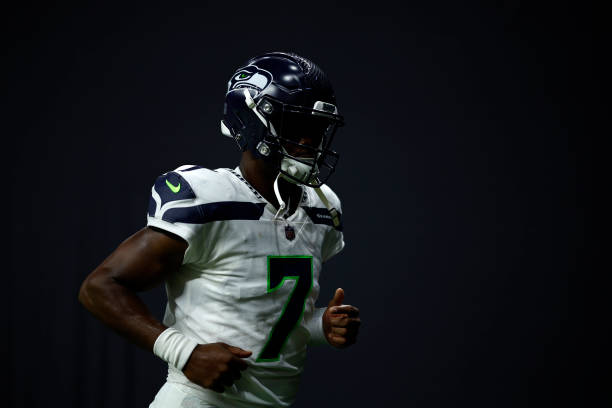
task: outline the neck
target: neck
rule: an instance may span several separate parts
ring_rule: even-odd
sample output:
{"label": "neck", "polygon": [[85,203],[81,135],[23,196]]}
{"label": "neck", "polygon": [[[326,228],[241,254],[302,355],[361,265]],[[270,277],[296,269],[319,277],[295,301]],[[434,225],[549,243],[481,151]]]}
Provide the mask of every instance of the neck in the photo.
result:
{"label": "neck", "polygon": [[[240,169],[243,177],[270,203],[278,209],[280,205],[275,195],[273,185],[278,174],[278,170],[267,162],[261,159],[256,159],[249,150],[243,153],[240,165]],[[289,182],[282,178],[279,178],[278,185],[280,194],[282,198],[286,203],[290,200],[291,207],[289,209],[288,214],[292,214],[295,210],[301,201],[302,191],[302,187]]]}

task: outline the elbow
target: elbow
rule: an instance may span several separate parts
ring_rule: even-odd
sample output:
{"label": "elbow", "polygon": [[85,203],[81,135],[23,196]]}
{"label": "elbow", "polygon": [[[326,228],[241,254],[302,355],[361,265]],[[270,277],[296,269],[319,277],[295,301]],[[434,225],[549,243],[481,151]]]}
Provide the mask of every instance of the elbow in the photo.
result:
{"label": "elbow", "polygon": [[105,282],[108,278],[104,276],[103,271],[97,269],[88,275],[81,285],[79,291],[78,296],[78,300],[83,306],[91,311],[95,303],[95,299],[97,295],[104,291]]}
{"label": "elbow", "polygon": [[83,282],[80,287],[78,294],[78,301],[84,306],[89,309],[88,305],[89,306],[91,302],[91,298],[90,294],[91,288],[91,275],[89,275]]}

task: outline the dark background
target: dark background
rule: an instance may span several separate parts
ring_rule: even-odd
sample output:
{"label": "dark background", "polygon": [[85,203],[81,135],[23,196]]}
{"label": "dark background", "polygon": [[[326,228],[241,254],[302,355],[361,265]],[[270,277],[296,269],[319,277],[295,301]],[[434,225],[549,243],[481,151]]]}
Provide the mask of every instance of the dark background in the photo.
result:
{"label": "dark background", "polygon": [[[589,266],[591,140],[588,131],[572,132],[572,124],[584,122],[592,68],[592,39],[589,7],[513,1],[473,3],[446,1],[416,6],[377,2],[366,5],[302,2],[126,6],[22,3],[18,9],[4,10],[6,91],[3,155],[11,170],[4,180],[9,195],[8,268],[4,268],[6,358],[3,398],[13,407],[146,407],[165,380],[165,364],[148,352],[140,350],[103,326],[76,301],[80,283],[120,242],[145,225],[149,191],[157,175],[183,164],[198,164],[211,168],[236,166],[240,157],[232,141],[220,136],[219,125],[226,82],[235,68],[254,55],[271,50],[291,50],[315,60],[331,78],[347,125],[335,140],[341,163],[330,183],[344,202],[346,249],[324,269],[320,305],[326,304],[337,286],[346,289],[346,302],[361,307],[363,323],[359,343],[345,351],[317,347],[310,353],[296,407],[334,406],[351,407],[542,407],[583,398],[582,371],[570,370],[574,332],[569,325],[570,274]],[[161,319],[166,293],[160,288],[141,295],[153,312]]]}

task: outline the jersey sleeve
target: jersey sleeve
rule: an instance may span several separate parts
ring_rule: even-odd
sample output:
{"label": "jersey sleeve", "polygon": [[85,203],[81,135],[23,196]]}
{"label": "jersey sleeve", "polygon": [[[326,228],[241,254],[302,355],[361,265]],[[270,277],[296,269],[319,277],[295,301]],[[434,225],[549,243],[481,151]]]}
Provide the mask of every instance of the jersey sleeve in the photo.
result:
{"label": "jersey sleeve", "polygon": [[151,189],[146,225],[159,228],[177,235],[184,239],[188,245],[183,258],[183,264],[191,263],[197,259],[196,249],[200,246],[203,224],[197,221],[201,218],[201,206],[198,198],[188,180],[186,172],[182,174],[181,170],[189,169],[191,166],[182,166],[173,171],[162,174],[156,180]]}
{"label": "jersey sleeve", "polygon": [[340,252],[345,246],[344,238],[342,232],[335,229],[331,229],[326,235],[323,243],[322,252],[322,260],[324,263]]}
{"label": "jersey sleeve", "polygon": [[338,211],[340,222],[340,226],[335,226],[331,225],[331,227],[327,232],[324,238],[322,246],[322,261],[326,262],[341,251],[345,246],[343,231],[343,215],[340,201],[336,194],[331,191],[327,186],[324,186],[326,195],[330,198],[330,202],[334,208]]}

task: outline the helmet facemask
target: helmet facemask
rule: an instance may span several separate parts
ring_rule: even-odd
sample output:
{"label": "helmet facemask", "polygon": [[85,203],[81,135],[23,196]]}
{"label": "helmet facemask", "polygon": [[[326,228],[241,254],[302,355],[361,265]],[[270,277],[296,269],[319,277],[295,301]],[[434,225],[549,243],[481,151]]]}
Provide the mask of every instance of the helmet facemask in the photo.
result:
{"label": "helmet facemask", "polygon": [[275,153],[280,156],[279,171],[287,181],[312,187],[319,187],[324,184],[334,171],[339,158],[339,154],[331,149],[331,144],[338,127],[343,126],[343,120],[334,105],[319,101],[315,102],[314,108],[285,104],[268,96],[264,96],[258,100],[256,108],[262,118],[267,130],[266,134],[257,147],[258,152],[266,157],[270,156],[263,153]]}

